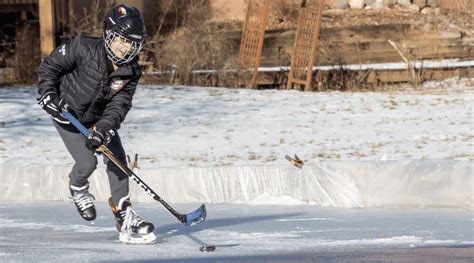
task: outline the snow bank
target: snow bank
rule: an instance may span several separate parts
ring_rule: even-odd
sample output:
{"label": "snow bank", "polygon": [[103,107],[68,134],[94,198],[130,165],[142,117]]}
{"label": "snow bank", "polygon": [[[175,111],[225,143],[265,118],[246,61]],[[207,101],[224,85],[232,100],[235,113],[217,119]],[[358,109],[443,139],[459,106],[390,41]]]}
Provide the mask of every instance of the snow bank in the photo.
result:
{"label": "snow bank", "polygon": [[[300,169],[287,165],[191,168],[172,168],[142,169],[137,172],[141,178],[167,201],[180,203],[189,202],[222,203],[272,204],[279,205],[285,204],[292,205],[310,204],[333,207],[352,207],[356,208],[379,207],[404,207],[408,206],[425,207],[455,207],[474,210],[473,161],[420,160],[406,161],[354,162],[326,162],[315,165],[307,165]],[[2,179],[0,201],[10,200],[19,201],[68,200],[67,183],[70,167],[32,165],[23,166],[13,160],[0,164],[0,172]],[[102,166],[91,178],[91,192],[95,195],[97,200],[106,200],[110,193],[106,174]],[[131,181],[132,200],[142,202],[155,202]]]}

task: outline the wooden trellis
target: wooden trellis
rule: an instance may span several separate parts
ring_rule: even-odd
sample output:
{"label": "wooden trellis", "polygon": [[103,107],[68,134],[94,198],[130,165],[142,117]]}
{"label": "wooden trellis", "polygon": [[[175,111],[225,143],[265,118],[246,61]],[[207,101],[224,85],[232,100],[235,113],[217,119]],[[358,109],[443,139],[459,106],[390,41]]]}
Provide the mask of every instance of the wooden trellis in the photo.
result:
{"label": "wooden trellis", "polygon": [[312,90],[312,81],[313,71],[312,69],[316,61],[318,40],[320,31],[321,19],[324,6],[324,0],[310,0],[302,2],[296,35],[293,53],[289,75],[287,88],[292,89],[294,84],[305,86],[305,91],[309,91]]}
{"label": "wooden trellis", "polygon": [[247,77],[246,85],[256,89],[256,84],[258,73],[258,69],[260,65],[261,55],[263,46],[265,30],[267,25],[270,0],[248,0],[247,12],[243,32],[240,49],[239,63],[241,68],[252,73],[250,84]]}

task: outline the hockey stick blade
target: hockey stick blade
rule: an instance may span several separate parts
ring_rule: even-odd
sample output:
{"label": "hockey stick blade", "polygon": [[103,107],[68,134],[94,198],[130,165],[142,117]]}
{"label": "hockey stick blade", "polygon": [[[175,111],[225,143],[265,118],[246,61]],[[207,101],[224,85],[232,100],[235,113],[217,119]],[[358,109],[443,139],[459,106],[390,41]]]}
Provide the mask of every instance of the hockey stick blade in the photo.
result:
{"label": "hockey stick blade", "polygon": [[[188,226],[192,226],[200,223],[206,219],[207,213],[206,208],[203,203],[199,208],[192,212],[187,214],[182,214],[178,212],[174,209],[157,194],[147,185],[130,169],[116,158],[110,150],[106,146],[102,145],[97,149],[101,152],[121,170],[130,177],[151,197],[162,204],[166,209],[169,212],[177,219],[182,223]],[[73,115],[68,112],[63,112],[64,117],[66,117],[87,139],[89,135],[89,130],[76,119]]]}
{"label": "hockey stick blade", "polygon": [[204,204],[202,204],[199,208],[192,212],[185,215],[186,220],[187,221],[183,222],[186,226],[192,226],[200,223],[206,219],[207,213],[206,208]]}

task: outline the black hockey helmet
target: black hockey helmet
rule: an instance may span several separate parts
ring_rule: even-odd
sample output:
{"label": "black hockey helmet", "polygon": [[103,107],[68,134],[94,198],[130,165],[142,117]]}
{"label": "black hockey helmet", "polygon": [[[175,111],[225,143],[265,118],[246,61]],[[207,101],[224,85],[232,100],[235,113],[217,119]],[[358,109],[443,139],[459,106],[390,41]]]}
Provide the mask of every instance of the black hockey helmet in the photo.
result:
{"label": "black hockey helmet", "polygon": [[[134,59],[141,49],[143,45],[146,35],[146,30],[143,18],[139,10],[134,7],[129,7],[123,4],[118,4],[107,13],[104,23],[104,39],[107,55],[115,64],[119,65],[127,63]],[[120,38],[122,45],[117,48],[126,50],[123,54],[115,54],[119,52],[114,52],[117,47],[113,47],[112,43],[116,38]]]}

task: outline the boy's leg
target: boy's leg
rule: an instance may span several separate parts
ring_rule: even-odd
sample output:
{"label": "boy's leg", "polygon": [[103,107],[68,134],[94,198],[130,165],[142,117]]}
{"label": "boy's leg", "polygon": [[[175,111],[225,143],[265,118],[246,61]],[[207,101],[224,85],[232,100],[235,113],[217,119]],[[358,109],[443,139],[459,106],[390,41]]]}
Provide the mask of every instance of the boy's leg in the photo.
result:
{"label": "boy's leg", "polygon": [[[147,236],[148,241],[152,241],[156,238],[152,232],[154,231],[154,225],[141,218],[131,207],[129,188],[129,176],[119,169],[115,164],[104,157],[104,161],[107,167],[107,172],[109,179],[112,196],[109,200],[110,205],[117,222],[116,226],[118,231],[121,232],[120,241],[128,242],[130,237],[126,235],[131,233],[143,236]],[[117,132],[113,139],[109,144],[108,147],[113,153],[116,158],[126,165],[126,156],[119,136]]]}
{"label": "boy's leg", "polygon": [[[108,175],[110,186],[111,194],[111,198],[114,204],[118,206],[122,206],[123,202],[130,198],[129,191],[129,176],[119,169],[113,162],[109,160],[104,156],[104,162],[106,165],[106,171]],[[116,134],[108,145],[108,147],[114,155],[122,164],[127,165],[126,159],[126,155],[124,150],[118,133],[116,131]]]}
{"label": "boy's leg", "polygon": [[96,219],[96,211],[93,203],[94,197],[89,192],[89,186],[88,179],[96,168],[97,164],[97,159],[94,154],[94,153],[87,149],[85,145],[85,138],[79,133],[77,133],[66,130],[54,121],[53,122],[67,149],[75,161],[73,168],[69,175],[70,181],[69,190],[72,196],[73,201],[79,213],[83,219],[90,221]]}
{"label": "boy's leg", "polygon": [[72,170],[69,175],[70,181],[71,184],[78,187],[82,187],[88,183],[88,179],[93,172],[96,168],[97,164],[97,159],[93,152],[88,149],[85,145],[85,139],[82,134],[68,131],[59,126],[54,120],[53,122],[68,151],[74,159],[75,163]]}

